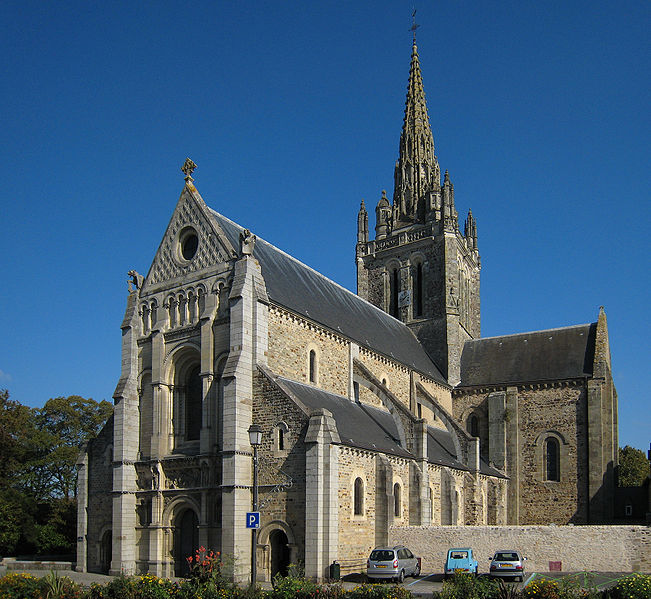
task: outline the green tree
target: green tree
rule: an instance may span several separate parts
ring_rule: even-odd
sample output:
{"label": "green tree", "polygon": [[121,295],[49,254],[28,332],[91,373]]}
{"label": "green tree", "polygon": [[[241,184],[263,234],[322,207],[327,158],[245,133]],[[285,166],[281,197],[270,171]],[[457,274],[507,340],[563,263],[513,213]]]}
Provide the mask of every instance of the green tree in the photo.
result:
{"label": "green tree", "polygon": [[114,409],[108,401],[97,402],[77,396],[52,398],[43,407],[34,411],[35,426],[38,431],[31,441],[31,459],[29,473],[29,480],[35,494],[40,495],[46,490],[52,497],[71,498],[76,496],[76,461],[82,446],[90,439],[95,437]]}
{"label": "green tree", "polygon": [[627,487],[640,486],[649,474],[649,462],[644,452],[640,450],[627,445],[623,448],[619,448],[618,485],[621,487]]}
{"label": "green tree", "polygon": [[9,487],[13,477],[22,467],[25,461],[27,450],[25,442],[25,434],[31,427],[31,414],[29,408],[9,398],[9,391],[0,389],[0,490]]}
{"label": "green tree", "polygon": [[98,402],[76,396],[52,398],[41,408],[30,408],[10,399],[8,391],[0,389],[0,555],[8,555],[23,552],[59,553],[73,551],[76,529],[76,461],[82,445],[96,435],[113,410],[112,404],[106,401]]}

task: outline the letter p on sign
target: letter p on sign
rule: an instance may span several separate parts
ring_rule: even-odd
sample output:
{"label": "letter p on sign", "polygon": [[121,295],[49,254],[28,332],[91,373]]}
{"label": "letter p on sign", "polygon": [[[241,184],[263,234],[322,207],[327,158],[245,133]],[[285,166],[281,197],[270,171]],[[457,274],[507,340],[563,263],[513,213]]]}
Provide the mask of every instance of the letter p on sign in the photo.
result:
{"label": "letter p on sign", "polygon": [[251,529],[260,529],[260,512],[247,512],[246,517],[246,528]]}

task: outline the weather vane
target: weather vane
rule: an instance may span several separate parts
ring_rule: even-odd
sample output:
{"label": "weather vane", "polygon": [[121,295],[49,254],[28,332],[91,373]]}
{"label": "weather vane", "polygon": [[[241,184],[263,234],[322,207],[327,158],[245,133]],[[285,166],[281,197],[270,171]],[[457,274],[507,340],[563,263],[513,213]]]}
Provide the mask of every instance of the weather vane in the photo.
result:
{"label": "weather vane", "polygon": [[413,41],[415,44],[416,40],[416,30],[421,26],[416,23],[416,18],[415,16],[417,11],[415,8],[412,14],[412,27],[408,30],[413,32]]}

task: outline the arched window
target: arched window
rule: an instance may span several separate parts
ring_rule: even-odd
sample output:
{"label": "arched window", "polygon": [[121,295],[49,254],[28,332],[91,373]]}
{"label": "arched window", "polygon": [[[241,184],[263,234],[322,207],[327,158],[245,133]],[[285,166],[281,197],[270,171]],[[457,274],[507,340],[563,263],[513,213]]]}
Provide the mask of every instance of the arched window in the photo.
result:
{"label": "arched window", "polygon": [[198,440],[200,437],[202,414],[202,382],[199,375],[200,371],[199,365],[188,371],[185,387],[185,436],[186,440]]}
{"label": "arched window", "polygon": [[362,479],[359,477],[357,477],[354,482],[354,515],[363,515],[363,501],[364,487]]}
{"label": "arched window", "polygon": [[399,518],[401,514],[401,488],[399,483],[394,483],[394,517]]}
{"label": "arched window", "polygon": [[274,453],[276,456],[285,455],[290,448],[290,438],[288,435],[290,429],[284,421],[279,421],[274,427],[272,433],[273,433],[272,440]]}
{"label": "arched window", "polygon": [[413,317],[421,317],[423,313],[423,265],[419,261],[416,265],[413,277]]}
{"label": "arched window", "polygon": [[393,316],[397,318],[399,317],[398,299],[399,289],[399,271],[397,268],[393,268],[390,272],[390,292],[389,313]]}
{"label": "arched window", "polygon": [[479,437],[479,421],[478,417],[473,413],[468,419],[468,431],[471,436],[475,437]]}
{"label": "arched window", "polygon": [[545,473],[545,480],[560,482],[560,446],[558,440],[554,437],[548,437],[545,441],[545,464],[546,468]]}
{"label": "arched window", "polygon": [[316,354],[315,350],[310,350],[309,355],[309,380],[312,384],[317,382],[317,361]]}

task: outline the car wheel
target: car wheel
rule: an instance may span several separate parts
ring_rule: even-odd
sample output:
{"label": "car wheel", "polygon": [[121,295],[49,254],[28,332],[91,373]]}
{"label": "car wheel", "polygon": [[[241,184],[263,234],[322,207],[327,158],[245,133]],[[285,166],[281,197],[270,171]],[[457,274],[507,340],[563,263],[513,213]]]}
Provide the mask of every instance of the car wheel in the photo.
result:
{"label": "car wheel", "polygon": [[398,576],[397,580],[399,583],[403,583],[405,578],[405,574],[404,570],[401,570]]}

